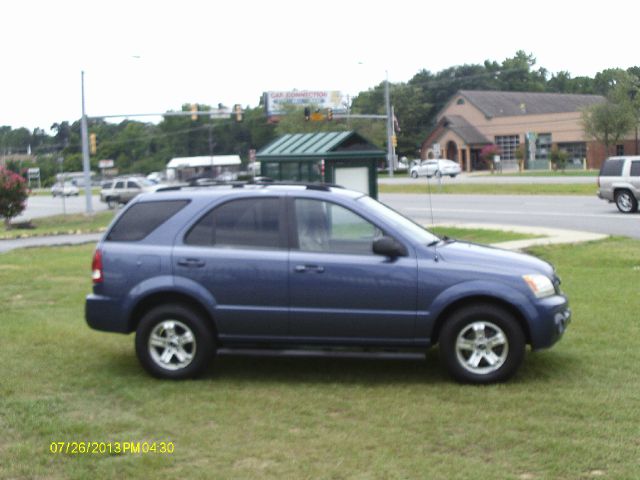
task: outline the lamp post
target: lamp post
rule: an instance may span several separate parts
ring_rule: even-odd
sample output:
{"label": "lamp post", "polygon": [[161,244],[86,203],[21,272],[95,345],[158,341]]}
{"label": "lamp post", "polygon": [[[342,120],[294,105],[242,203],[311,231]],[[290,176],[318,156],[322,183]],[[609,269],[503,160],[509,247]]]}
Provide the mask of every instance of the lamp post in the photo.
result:
{"label": "lamp post", "polygon": [[391,114],[391,109],[389,87],[388,71],[385,71],[385,106],[387,121],[386,129],[387,133],[387,150],[388,172],[390,177],[393,177],[393,146],[392,142],[393,130],[393,120]]}
{"label": "lamp post", "polygon": [[87,118],[85,108],[84,79],[84,71],[81,71],[81,89],[82,107],[81,128],[82,146],[83,168],[85,188],[86,206],[86,215],[93,215],[91,180],[89,155],[88,130]]}

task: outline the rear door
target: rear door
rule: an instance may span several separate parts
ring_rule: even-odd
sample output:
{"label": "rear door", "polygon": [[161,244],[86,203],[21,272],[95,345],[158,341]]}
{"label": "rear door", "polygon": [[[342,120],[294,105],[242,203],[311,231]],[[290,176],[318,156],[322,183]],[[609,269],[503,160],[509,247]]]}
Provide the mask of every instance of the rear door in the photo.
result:
{"label": "rear door", "polygon": [[284,224],[284,200],[276,196],[261,196],[236,198],[216,206],[206,213],[194,223],[174,249],[172,262],[175,274],[207,289],[215,300],[215,322],[221,339],[229,341],[262,341],[287,334],[288,295],[288,270],[286,242],[286,232]]}

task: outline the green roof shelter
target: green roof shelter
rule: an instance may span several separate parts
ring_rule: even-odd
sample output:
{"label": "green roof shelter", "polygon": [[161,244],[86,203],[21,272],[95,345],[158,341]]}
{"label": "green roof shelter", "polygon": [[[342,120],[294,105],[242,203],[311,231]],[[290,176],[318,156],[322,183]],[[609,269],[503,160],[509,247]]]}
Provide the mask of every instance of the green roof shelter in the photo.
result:
{"label": "green roof shelter", "polygon": [[377,163],[386,158],[386,153],[357,133],[352,131],[330,132],[288,134],[278,138],[257,153],[255,158],[261,162],[261,175],[280,181],[313,182],[333,183],[347,188],[365,193],[377,199]]}

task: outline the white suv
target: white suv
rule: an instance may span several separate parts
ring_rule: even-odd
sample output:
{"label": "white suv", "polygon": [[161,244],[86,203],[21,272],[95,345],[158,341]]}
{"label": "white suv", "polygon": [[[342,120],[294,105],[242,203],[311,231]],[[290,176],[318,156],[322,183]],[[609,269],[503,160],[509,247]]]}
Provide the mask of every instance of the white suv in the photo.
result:
{"label": "white suv", "polygon": [[601,168],[598,180],[598,185],[599,189],[597,193],[598,197],[611,202],[615,202],[618,209],[623,213],[632,213],[638,211],[638,202],[640,199],[640,156],[621,156],[607,158]]}
{"label": "white suv", "polygon": [[156,190],[159,186],[146,178],[140,177],[124,177],[122,178],[116,178],[102,184],[100,196],[101,201],[106,203],[110,209],[116,208],[120,204],[126,204],[137,195],[141,193],[152,192]]}

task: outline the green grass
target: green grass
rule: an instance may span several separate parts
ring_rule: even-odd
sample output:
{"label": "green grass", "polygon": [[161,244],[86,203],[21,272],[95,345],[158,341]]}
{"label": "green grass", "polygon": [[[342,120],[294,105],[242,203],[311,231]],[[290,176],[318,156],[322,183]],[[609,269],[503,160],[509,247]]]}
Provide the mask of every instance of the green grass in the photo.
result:
{"label": "green grass", "polygon": [[[51,196],[51,187],[47,188],[40,188],[42,189],[35,188],[31,190],[30,195],[39,196]],[[91,188],[91,190],[93,195],[99,195],[101,188],[95,186]],[[85,193],[85,190],[83,186],[78,189],[80,190],[79,195],[84,197]]]}
{"label": "green grass", "polygon": [[[435,182],[431,183],[431,194],[482,194],[505,195],[587,195],[592,196],[596,194],[597,187],[594,180],[594,184],[450,184],[446,183],[440,186]],[[427,187],[426,182],[417,180],[415,184],[378,184],[379,193],[404,193],[408,194],[427,193]]]}
{"label": "green grass", "polygon": [[563,172],[561,171],[537,170],[531,170],[520,172],[505,172],[501,174],[497,176],[525,177],[552,177],[575,176],[591,176],[595,177],[599,175],[599,170],[581,170],[568,169]]}
{"label": "green grass", "polygon": [[100,232],[106,228],[115,215],[115,211],[102,211],[91,216],[87,216],[83,214],[77,214],[59,215],[33,219],[30,223],[34,228],[14,228],[10,230],[0,230],[0,239],[7,239],[37,236],[77,233],[79,232],[84,233]]}
{"label": "green grass", "polygon": [[[640,242],[617,238],[597,243],[539,248],[534,252],[555,263],[573,307],[574,320],[564,339],[550,350],[528,354],[520,373],[508,384],[483,387],[457,385],[444,374],[435,351],[428,354],[428,362],[279,358],[219,358],[201,380],[178,382],[158,381],[147,376],[138,365],[133,350],[133,337],[92,331],[83,322],[84,295],[90,291],[90,263],[93,246],[17,250],[0,256],[0,303],[3,307],[0,351],[3,367],[0,386],[0,478],[86,479],[92,478],[349,479],[587,479],[592,478],[637,479],[640,433],[638,287],[640,283]],[[174,455],[54,455],[48,452],[51,441],[155,441],[174,441]]]}
{"label": "green grass", "polygon": [[445,236],[459,240],[467,241],[476,243],[489,244],[502,242],[529,239],[541,237],[537,235],[527,234],[512,231],[508,231],[485,229],[475,229],[451,227],[437,227],[427,229],[440,237]]}

